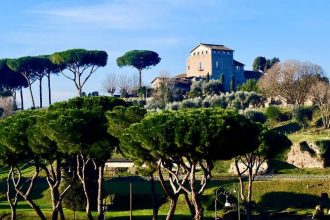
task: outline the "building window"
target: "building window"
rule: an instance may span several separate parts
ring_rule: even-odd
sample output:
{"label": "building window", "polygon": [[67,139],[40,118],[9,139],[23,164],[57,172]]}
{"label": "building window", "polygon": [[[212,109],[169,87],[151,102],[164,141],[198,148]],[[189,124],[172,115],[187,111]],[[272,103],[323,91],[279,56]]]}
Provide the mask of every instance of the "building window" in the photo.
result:
{"label": "building window", "polygon": [[190,66],[188,65],[187,69],[190,70]]}
{"label": "building window", "polygon": [[201,61],[199,64],[199,70],[202,71],[203,69],[203,65]]}
{"label": "building window", "polygon": [[207,54],[208,52],[209,51],[204,52]]}

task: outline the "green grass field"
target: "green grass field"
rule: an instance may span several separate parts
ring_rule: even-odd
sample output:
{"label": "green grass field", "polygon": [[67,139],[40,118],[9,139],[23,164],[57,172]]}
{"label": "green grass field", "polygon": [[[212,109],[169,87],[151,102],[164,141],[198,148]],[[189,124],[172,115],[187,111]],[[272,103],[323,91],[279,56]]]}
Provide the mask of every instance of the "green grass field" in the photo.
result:
{"label": "green grass field", "polygon": [[[254,185],[254,192],[253,199],[257,204],[259,210],[276,211],[288,211],[311,215],[314,208],[320,198],[320,194],[324,192],[329,192],[330,188],[330,180],[311,180],[292,181],[288,180],[264,181],[256,181]],[[122,200],[120,208],[112,208],[107,214],[107,219],[126,219],[129,215],[129,205],[128,201],[129,185],[130,181],[122,179],[120,180],[107,180],[105,186],[106,193],[121,195]],[[132,181],[133,187],[133,216],[139,216],[139,219],[150,219],[152,214],[151,201],[146,200],[141,198],[150,196],[150,190],[148,182],[144,181]],[[221,181],[211,181],[206,190],[203,199],[203,205],[205,209],[205,216],[211,218],[214,216],[214,194],[217,187],[221,185],[227,185],[228,190],[233,187],[234,180],[226,180]],[[38,183],[38,188],[35,189],[34,197],[45,213],[50,217],[51,211],[49,192],[45,181],[39,178]],[[19,219],[30,219],[36,216],[33,210],[27,206],[26,202],[20,201],[18,211]],[[183,198],[179,198],[176,214],[178,219],[190,219],[190,214]],[[3,183],[2,181],[0,193],[0,217],[10,213],[10,210],[5,197]],[[166,201],[161,207],[159,212],[161,219],[165,219],[166,213],[169,205]],[[74,213],[72,210],[65,209],[65,213],[68,219],[73,219]],[[76,212],[76,219],[85,219],[85,212]],[[157,189],[158,193],[163,193],[159,183]],[[225,200],[221,196],[219,200]]]}

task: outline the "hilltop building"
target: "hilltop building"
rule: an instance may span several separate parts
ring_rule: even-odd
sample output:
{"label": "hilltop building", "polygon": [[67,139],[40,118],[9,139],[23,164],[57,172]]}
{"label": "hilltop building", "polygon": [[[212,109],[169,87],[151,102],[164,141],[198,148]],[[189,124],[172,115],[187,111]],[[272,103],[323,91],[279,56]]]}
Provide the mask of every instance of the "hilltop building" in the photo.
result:
{"label": "hilltop building", "polygon": [[[187,59],[186,68],[186,73],[180,74],[170,79],[175,82],[175,84],[179,86],[184,83],[185,87],[189,82],[200,79],[209,77],[211,79],[220,79],[221,75],[224,75],[225,86],[225,90],[229,92],[230,86],[230,82],[234,80],[236,86],[243,83],[248,79],[255,79],[257,80],[261,77],[262,73],[253,71],[244,71],[244,64],[234,59],[234,50],[229,48],[224,45],[210,44],[201,43],[191,50]],[[159,83],[162,79],[161,77],[156,77],[152,82],[152,87],[156,88]]]}
{"label": "hilltop building", "polygon": [[201,43],[193,49],[190,53],[187,59],[187,63],[186,70],[187,77],[207,77],[208,74],[211,79],[220,79],[222,73],[224,74],[225,84],[225,90],[228,91],[230,86],[230,82],[233,78],[236,84],[241,84],[245,81],[244,72],[244,64],[237,61],[233,58],[234,52],[235,51],[223,45],[207,44]]}

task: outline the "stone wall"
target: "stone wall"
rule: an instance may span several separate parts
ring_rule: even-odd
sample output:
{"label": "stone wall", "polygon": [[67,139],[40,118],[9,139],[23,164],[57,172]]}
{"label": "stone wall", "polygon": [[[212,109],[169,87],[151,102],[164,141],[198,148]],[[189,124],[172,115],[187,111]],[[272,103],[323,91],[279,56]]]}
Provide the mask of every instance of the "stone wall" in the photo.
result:
{"label": "stone wall", "polygon": [[313,143],[302,142],[300,143],[293,144],[287,156],[287,162],[299,168],[324,168],[325,166],[325,161],[320,157],[320,153],[318,147]]}

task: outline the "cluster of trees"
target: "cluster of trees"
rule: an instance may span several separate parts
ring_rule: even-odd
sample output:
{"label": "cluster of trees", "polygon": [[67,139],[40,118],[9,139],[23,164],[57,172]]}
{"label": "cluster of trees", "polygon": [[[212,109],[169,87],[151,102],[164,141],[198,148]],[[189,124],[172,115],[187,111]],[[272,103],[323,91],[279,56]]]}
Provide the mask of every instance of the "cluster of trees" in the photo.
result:
{"label": "cluster of trees", "polygon": [[[0,60],[0,86],[2,90],[10,91],[16,101],[16,91],[20,91],[21,105],[21,109],[24,109],[24,105],[22,89],[28,87],[31,96],[32,108],[36,107],[34,96],[32,90],[32,84],[37,81],[39,82],[39,107],[43,108],[42,97],[42,81],[46,76],[48,84],[48,96],[49,104],[51,104],[51,74],[57,74],[61,72],[65,77],[73,81],[77,90],[79,96],[81,96],[83,86],[90,77],[99,67],[104,67],[107,63],[107,53],[104,51],[77,49],[73,49],[55,53],[51,55],[29,56],[12,59],[4,59]],[[66,72],[72,73],[70,75],[66,73]],[[84,73],[87,76],[83,77]]]}
{"label": "cluster of trees", "polygon": [[[160,204],[155,194],[154,174],[158,174],[162,186],[171,202],[167,219],[173,219],[178,198],[180,194],[184,195],[194,219],[203,219],[203,211],[201,198],[211,177],[214,161],[228,159],[235,157],[239,159],[250,152],[254,152],[262,146],[271,146],[265,139],[266,129],[234,111],[217,108],[204,108],[157,112],[147,113],[144,108],[137,106],[130,106],[122,100],[110,97],[78,97],[67,101],[53,104],[47,109],[21,111],[0,121],[0,162],[9,166],[7,182],[7,198],[12,211],[12,219],[16,219],[16,208],[20,198],[24,199],[36,212],[41,219],[46,219],[44,213],[31,197],[37,178],[42,170],[46,173],[46,178],[51,194],[53,211],[52,219],[65,219],[62,207],[63,198],[76,180],[80,181],[83,187],[86,203],[85,209],[88,219],[93,219],[91,212],[91,203],[96,200],[98,213],[98,219],[103,219],[103,171],[106,160],[110,158],[114,148],[120,151],[125,157],[133,160],[143,175],[149,175],[152,188],[154,212],[153,219],[157,219]],[[35,168],[34,176],[23,177],[21,165],[26,163]],[[90,178],[97,178],[97,198],[91,196]],[[65,188],[59,187],[63,181],[63,174],[68,181]],[[197,169],[201,169],[203,175],[196,175]]]}
{"label": "cluster of trees", "polygon": [[[236,109],[245,109],[251,106],[258,107],[262,106],[264,100],[262,96],[255,92],[250,92],[236,91],[238,92],[227,93],[223,93],[219,95],[210,95],[203,97],[199,97],[186,99],[180,102],[173,102],[166,105],[166,109],[170,109],[174,110],[188,108],[212,107],[216,107]],[[150,105],[150,108],[155,106]],[[149,107],[147,104],[147,108]]]}
{"label": "cluster of trees", "polygon": [[288,104],[302,106],[307,100],[311,100],[319,108],[322,118],[324,127],[329,128],[329,110],[330,106],[329,91],[329,82],[328,78],[324,76],[324,72],[321,66],[309,62],[289,61],[277,63],[265,73],[263,77],[259,80],[258,85],[262,93],[269,97],[281,97],[285,99]]}
{"label": "cluster of trees", "polygon": [[[0,91],[1,95],[12,95],[16,104],[16,92],[20,91],[21,109],[24,109],[23,92],[23,88],[28,88],[31,97],[32,107],[36,107],[34,96],[32,90],[32,86],[37,80],[39,83],[39,107],[43,108],[42,97],[42,81],[46,76],[48,83],[49,106],[51,103],[51,75],[60,73],[66,78],[72,81],[77,91],[78,96],[82,96],[82,90],[87,81],[100,67],[104,67],[107,63],[108,55],[105,51],[78,49],[72,49],[60,52],[49,55],[31,56],[27,56],[14,59],[0,59]],[[139,88],[141,88],[141,71],[159,63],[161,59],[156,52],[145,50],[134,50],[126,53],[117,59],[117,63],[119,67],[126,66],[134,66],[139,72]],[[108,84],[109,88],[105,89],[110,93],[114,93],[114,84]],[[122,82],[121,89],[127,89],[127,80]]]}
{"label": "cluster of trees", "polygon": [[192,97],[197,97],[209,95],[218,95],[225,92],[224,83],[224,75],[222,74],[220,79],[218,80],[212,80],[214,79],[209,80],[205,80],[193,81],[190,89],[189,96]]}
{"label": "cluster of trees", "polygon": [[[86,200],[86,213],[89,219],[93,219],[91,212],[91,201],[97,199],[90,196],[90,187],[88,183],[92,175],[88,175],[88,170],[97,174],[98,180],[98,184],[97,207],[99,215],[99,219],[103,219],[102,198],[103,171],[105,162],[111,155],[112,151],[118,144],[118,139],[107,133],[108,123],[105,115],[105,111],[110,110],[119,105],[127,105],[123,100],[104,97],[86,97],[84,98],[77,98],[64,102],[54,104],[49,107],[49,109],[21,111],[9,117],[7,117],[0,122],[0,161],[9,167],[7,182],[7,199],[10,205],[12,212],[12,219],[16,219],[16,209],[18,201],[22,198],[33,208],[41,219],[46,219],[44,213],[31,197],[31,192],[42,169],[46,174],[46,178],[51,194],[53,212],[52,219],[64,218],[62,203],[63,198],[71,186],[74,180],[78,179],[82,184]],[[35,171],[32,177],[30,176],[23,177],[22,171],[22,165],[26,163],[34,167]],[[67,179],[71,180],[65,189],[60,190],[60,186],[63,181],[63,174],[64,170],[67,175]]]}
{"label": "cluster of trees", "polygon": [[267,70],[271,68],[275,64],[280,62],[280,59],[278,57],[274,57],[271,59],[266,59],[266,58],[262,56],[259,56],[255,58],[252,66],[253,70],[254,71],[267,72]]}

